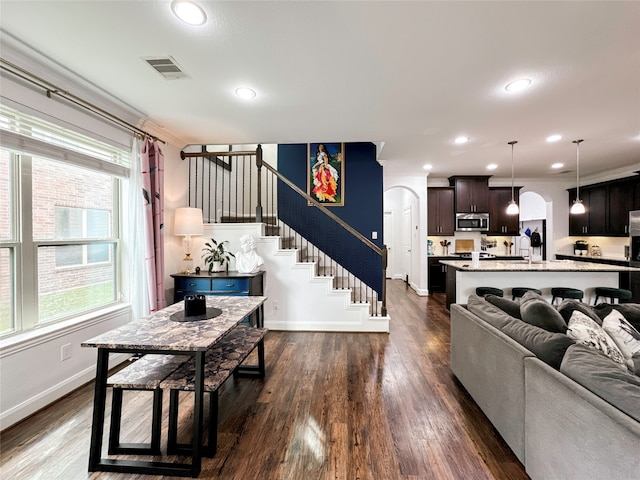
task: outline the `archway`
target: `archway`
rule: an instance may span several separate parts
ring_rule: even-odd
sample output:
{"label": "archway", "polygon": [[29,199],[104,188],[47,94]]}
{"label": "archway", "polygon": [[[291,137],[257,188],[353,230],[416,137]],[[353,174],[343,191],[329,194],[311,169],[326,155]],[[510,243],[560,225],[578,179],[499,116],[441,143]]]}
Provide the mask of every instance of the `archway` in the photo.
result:
{"label": "archway", "polygon": [[548,225],[547,220],[551,207],[551,203],[546,201],[543,196],[533,191],[527,191],[520,194],[519,200],[520,210],[520,234],[530,235],[534,232],[538,233],[542,242],[540,246],[532,246],[532,255],[538,255],[543,261],[547,259],[549,250],[552,244],[550,240],[552,237],[550,230],[552,231],[552,225]]}
{"label": "archway", "polygon": [[420,249],[421,245],[419,235],[420,204],[418,196],[413,190],[399,186],[385,190],[383,198],[383,207],[385,218],[384,242],[389,250],[389,256],[387,278],[406,280],[414,289],[419,289],[419,283]]}

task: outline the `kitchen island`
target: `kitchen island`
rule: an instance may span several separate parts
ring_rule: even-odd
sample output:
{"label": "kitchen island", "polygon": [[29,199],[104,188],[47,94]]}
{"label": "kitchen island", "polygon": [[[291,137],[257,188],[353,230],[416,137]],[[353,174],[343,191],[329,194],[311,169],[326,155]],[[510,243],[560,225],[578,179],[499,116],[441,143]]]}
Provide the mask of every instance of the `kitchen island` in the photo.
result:
{"label": "kitchen island", "polygon": [[585,291],[584,302],[592,303],[595,298],[594,291],[596,287],[620,287],[620,273],[640,272],[638,268],[587,262],[578,262],[566,260],[529,262],[525,260],[519,261],[497,261],[489,260],[480,262],[475,268],[470,260],[441,260],[440,263],[447,266],[446,291],[447,298],[446,303],[448,308],[453,303],[466,304],[469,295],[474,294],[477,287],[494,287],[502,289],[506,298],[511,298],[511,288],[516,287],[527,287],[539,289],[547,300],[551,301],[551,288],[556,287],[576,288]]}

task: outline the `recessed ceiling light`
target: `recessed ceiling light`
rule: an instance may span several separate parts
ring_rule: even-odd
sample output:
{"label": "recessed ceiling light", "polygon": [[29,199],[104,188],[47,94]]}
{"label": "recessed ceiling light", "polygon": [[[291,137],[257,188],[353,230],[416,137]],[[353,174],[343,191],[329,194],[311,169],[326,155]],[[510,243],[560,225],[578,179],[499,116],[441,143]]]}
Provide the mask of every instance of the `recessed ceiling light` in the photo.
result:
{"label": "recessed ceiling light", "polygon": [[236,88],[235,93],[238,97],[245,99],[251,99],[255,97],[256,97],[256,92],[250,88],[246,87],[238,87],[240,88]]}
{"label": "recessed ceiling light", "polygon": [[496,164],[492,164],[494,163],[487,165],[486,169],[487,168],[489,170],[494,170],[499,166]]}
{"label": "recessed ceiling light", "polygon": [[174,14],[181,20],[189,25],[198,26],[203,25],[207,19],[205,12],[198,4],[185,0],[173,0],[171,7]]}
{"label": "recessed ceiling light", "polygon": [[554,142],[559,141],[562,137],[562,136],[558,134],[553,134],[555,135],[551,135],[548,137],[546,139],[547,142]]}
{"label": "recessed ceiling light", "polygon": [[555,163],[551,165],[551,168],[554,169],[558,169],[563,167],[565,165],[562,163]]}
{"label": "recessed ceiling light", "polygon": [[468,142],[468,137],[464,136],[459,136],[453,141],[457,144],[463,144]]}
{"label": "recessed ceiling light", "polygon": [[532,84],[531,80],[526,78],[522,78],[522,79],[515,80],[509,83],[505,86],[505,90],[509,91],[510,92],[517,92],[523,90],[527,88]]}
{"label": "recessed ceiling light", "polygon": [[423,169],[426,170],[430,170],[434,167],[430,164],[425,164],[424,166],[423,164]]}

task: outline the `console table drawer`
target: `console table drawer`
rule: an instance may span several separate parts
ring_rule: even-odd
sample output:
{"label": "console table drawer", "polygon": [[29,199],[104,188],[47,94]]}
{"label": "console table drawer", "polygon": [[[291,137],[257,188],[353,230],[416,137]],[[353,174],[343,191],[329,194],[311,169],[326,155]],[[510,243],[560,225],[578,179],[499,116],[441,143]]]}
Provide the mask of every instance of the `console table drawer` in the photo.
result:
{"label": "console table drawer", "polygon": [[222,294],[234,294],[242,293],[248,296],[249,290],[249,278],[229,278],[225,279],[212,279],[212,289],[215,293]]}
{"label": "console table drawer", "polygon": [[174,286],[175,290],[194,291],[211,291],[211,279],[207,278],[197,278],[183,277],[175,278]]}
{"label": "console table drawer", "polygon": [[242,296],[262,296],[264,292],[263,279],[264,281],[264,271],[248,274],[242,274],[233,271],[229,272],[194,274],[173,274],[170,276],[174,278],[174,302],[181,301],[186,295],[201,294],[205,295]]}

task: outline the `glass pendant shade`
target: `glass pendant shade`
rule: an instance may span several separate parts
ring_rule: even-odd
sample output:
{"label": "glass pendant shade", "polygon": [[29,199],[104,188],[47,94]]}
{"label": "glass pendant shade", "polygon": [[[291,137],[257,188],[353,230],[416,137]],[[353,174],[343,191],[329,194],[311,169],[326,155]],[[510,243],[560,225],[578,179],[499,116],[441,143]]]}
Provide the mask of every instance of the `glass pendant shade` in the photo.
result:
{"label": "glass pendant shade", "polygon": [[513,201],[510,201],[507,208],[506,213],[510,215],[514,215],[519,214],[519,208],[515,200],[511,200]]}
{"label": "glass pendant shade", "polygon": [[570,209],[570,213],[573,214],[584,214],[586,211],[585,207],[581,200],[577,199],[579,200],[575,200]]}

